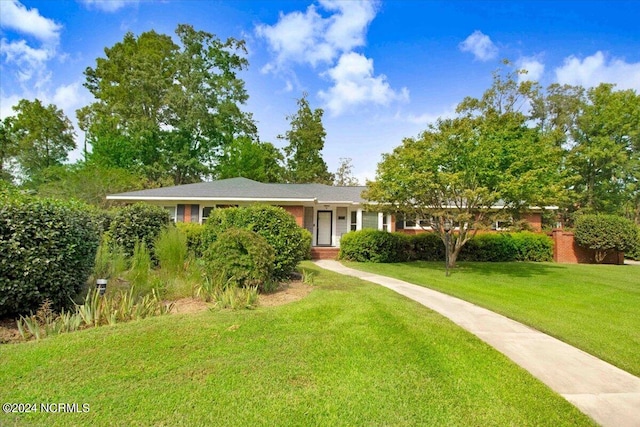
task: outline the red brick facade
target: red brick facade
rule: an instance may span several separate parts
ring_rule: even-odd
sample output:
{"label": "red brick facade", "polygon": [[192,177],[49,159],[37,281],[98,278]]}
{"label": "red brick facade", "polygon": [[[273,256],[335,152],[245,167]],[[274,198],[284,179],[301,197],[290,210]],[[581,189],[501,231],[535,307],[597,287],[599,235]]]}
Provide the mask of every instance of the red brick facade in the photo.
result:
{"label": "red brick facade", "polygon": [[302,206],[281,206],[281,207],[295,217],[296,223],[301,227],[303,227],[304,221],[303,223],[304,217],[304,207]]}
{"label": "red brick facade", "polygon": [[[558,229],[552,231],[552,237],[554,241],[554,261],[560,263],[595,263],[595,251],[581,247],[575,241],[573,233]],[[603,262],[605,264],[615,264],[619,265],[624,264],[624,253],[620,252],[616,252],[608,255]]]}

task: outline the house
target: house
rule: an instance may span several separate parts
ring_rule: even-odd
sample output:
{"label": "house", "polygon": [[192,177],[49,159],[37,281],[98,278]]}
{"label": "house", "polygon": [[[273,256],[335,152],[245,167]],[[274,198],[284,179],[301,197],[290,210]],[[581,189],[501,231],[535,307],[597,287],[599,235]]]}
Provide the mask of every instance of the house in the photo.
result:
{"label": "house", "polygon": [[[401,229],[407,232],[418,232],[423,229],[414,221],[396,221],[393,215],[364,210],[364,201],[361,196],[365,186],[339,187],[320,184],[293,184],[263,183],[244,178],[232,178],[222,180],[115,194],[107,196],[108,200],[127,202],[144,202],[164,207],[175,221],[204,223],[213,209],[235,206],[245,206],[256,203],[264,203],[282,207],[294,216],[298,224],[311,232],[313,248],[338,248],[341,236],[352,230],[373,229],[392,231]],[[527,217],[534,229],[541,229],[541,210],[532,210]]]}

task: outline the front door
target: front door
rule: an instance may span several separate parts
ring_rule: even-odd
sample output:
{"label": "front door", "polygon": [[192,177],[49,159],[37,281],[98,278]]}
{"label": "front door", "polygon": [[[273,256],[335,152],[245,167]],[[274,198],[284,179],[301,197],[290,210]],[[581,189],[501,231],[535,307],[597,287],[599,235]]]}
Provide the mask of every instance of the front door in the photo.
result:
{"label": "front door", "polygon": [[317,211],[317,235],[316,242],[317,246],[331,246],[332,242],[332,211]]}

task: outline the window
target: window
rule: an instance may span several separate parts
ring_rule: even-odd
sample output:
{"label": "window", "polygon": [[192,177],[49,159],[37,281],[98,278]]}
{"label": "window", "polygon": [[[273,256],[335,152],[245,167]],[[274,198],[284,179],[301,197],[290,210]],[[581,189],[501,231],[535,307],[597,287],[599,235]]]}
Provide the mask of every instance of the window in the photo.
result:
{"label": "window", "polygon": [[178,204],[177,207],[176,212],[176,216],[175,218],[176,222],[184,222],[185,206],[184,204]]}
{"label": "window", "polygon": [[208,218],[210,216],[211,212],[214,208],[210,206],[206,206],[208,207],[204,207],[202,211],[202,223],[204,224]]}
{"label": "window", "polygon": [[382,222],[382,230],[384,231],[388,231],[388,220],[387,215],[383,213],[382,216],[383,221]]}
{"label": "window", "polygon": [[378,229],[378,213],[376,212],[363,212],[362,215],[362,229]]}
{"label": "window", "polygon": [[175,222],[176,220],[176,206],[163,206],[164,209],[168,212],[171,219],[171,220]]}
{"label": "window", "polygon": [[357,229],[357,211],[351,211],[350,218],[350,230],[352,231],[356,231]]}

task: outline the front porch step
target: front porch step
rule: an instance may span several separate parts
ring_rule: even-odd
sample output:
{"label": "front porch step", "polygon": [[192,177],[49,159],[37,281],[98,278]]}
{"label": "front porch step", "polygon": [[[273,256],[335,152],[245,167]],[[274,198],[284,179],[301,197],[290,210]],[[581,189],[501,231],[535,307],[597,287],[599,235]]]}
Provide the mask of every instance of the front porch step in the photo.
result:
{"label": "front porch step", "polygon": [[311,247],[311,259],[314,260],[328,259],[333,260],[337,259],[339,251],[339,248],[335,247]]}

